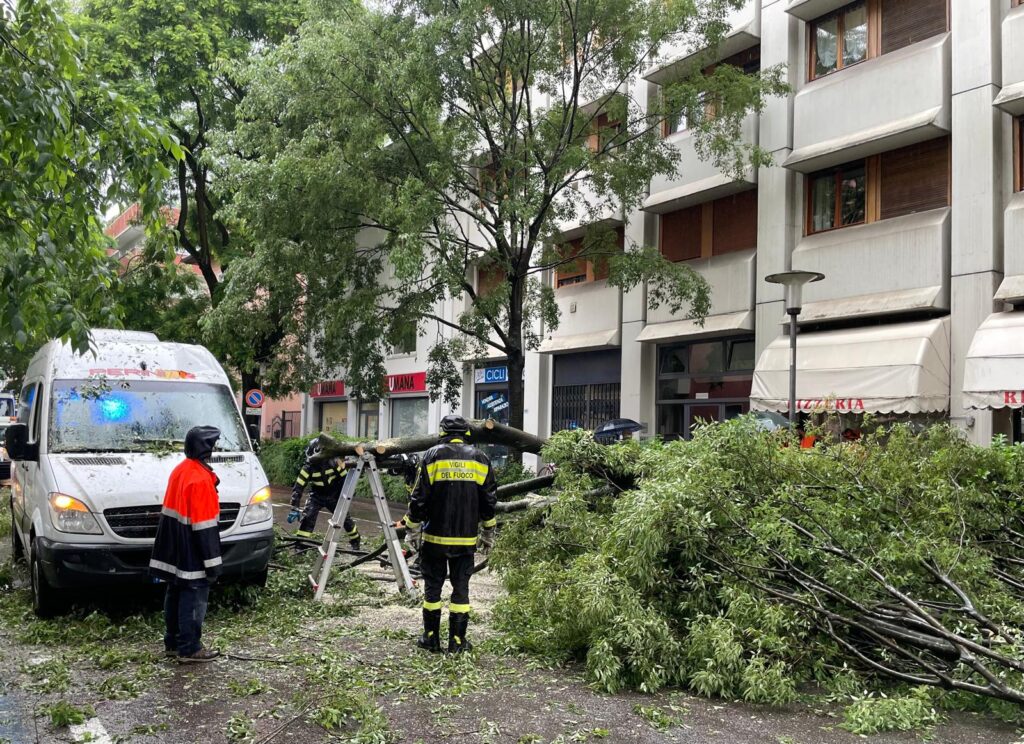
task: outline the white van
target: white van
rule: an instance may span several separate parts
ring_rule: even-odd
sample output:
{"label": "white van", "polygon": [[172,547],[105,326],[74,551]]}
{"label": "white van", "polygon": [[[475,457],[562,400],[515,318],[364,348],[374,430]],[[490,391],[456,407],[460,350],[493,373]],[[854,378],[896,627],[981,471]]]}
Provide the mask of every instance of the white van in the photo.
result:
{"label": "white van", "polygon": [[182,461],[184,434],[195,425],[213,425],[222,432],[210,464],[219,477],[220,525],[225,577],[264,584],[273,541],[272,512],[268,482],[246,431],[226,374],[211,353],[203,347],[162,342],[152,333],[94,330],[91,335],[96,354],[77,355],[67,344],[51,340],[36,353],[29,366],[20,395],[17,423],[9,426],[6,442],[13,464],[11,500],[15,557],[28,557],[34,608],[39,615],[53,614],[65,605],[66,590],[150,581],[147,568],[169,474]]}

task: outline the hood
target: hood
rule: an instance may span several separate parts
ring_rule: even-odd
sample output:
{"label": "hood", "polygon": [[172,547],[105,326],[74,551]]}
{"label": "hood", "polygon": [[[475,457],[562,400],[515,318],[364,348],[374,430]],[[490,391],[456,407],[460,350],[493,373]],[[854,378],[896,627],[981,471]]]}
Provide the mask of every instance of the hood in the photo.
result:
{"label": "hood", "polygon": [[[109,508],[158,504],[162,502],[169,477],[173,469],[184,460],[183,454],[161,455],[145,453],[80,454],[47,454],[57,490],[85,501],[93,511],[100,512]],[[259,472],[253,453],[215,453],[209,464],[220,479],[218,490],[220,501],[238,503],[244,506],[255,491],[266,483],[257,483],[255,478]],[[233,462],[221,462],[222,458],[230,458]]]}

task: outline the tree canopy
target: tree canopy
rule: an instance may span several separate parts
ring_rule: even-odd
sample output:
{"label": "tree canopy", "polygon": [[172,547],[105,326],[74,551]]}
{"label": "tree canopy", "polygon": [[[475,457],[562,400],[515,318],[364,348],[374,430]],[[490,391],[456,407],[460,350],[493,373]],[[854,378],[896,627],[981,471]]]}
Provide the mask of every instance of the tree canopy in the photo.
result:
{"label": "tree canopy", "polygon": [[[109,87],[84,64],[82,46],[53,4],[39,0],[0,1],[0,184],[0,332],[5,350],[20,358],[37,344],[51,337],[69,338],[77,349],[87,349],[89,327],[119,324],[119,307],[109,302],[108,292],[115,279],[115,264],[108,259],[100,216],[114,203],[139,199],[143,217],[154,235],[160,234],[160,183],[170,174],[165,163],[183,155],[170,133],[145,120],[139,108]],[[102,96],[102,110],[90,104]]]}
{"label": "tree canopy", "polygon": [[[367,398],[382,395],[385,357],[428,323],[437,324],[440,339],[428,353],[431,394],[453,401],[461,394],[461,363],[492,350],[508,359],[512,426],[522,427],[522,372],[526,352],[539,346],[539,330],[557,326],[558,314],[547,272],[571,262],[598,261],[614,286],[628,289],[647,282],[649,303],[701,317],[709,310],[708,286],[685,265],[668,262],[652,247],[620,239],[613,218],[638,206],[653,175],[674,172],[678,157],[658,134],[667,112],[714,105],[715,116],[695,118],[694,130],[704,154],[730,173],[767,162],[763,151],[740,140],[740,121],[782,87],[777,69],[749,75],[724,64],[707,73],[700,60],[659,96],[647,97],[647,86],[633,84],[660,48],[681,43],[713,53],[727,30],[725,15],[739,0],[677,3],[660,0],[474,0],[459,3],[409,0],[375,5],[317,2],[297,35],[260,55],[244,73],[249,94],[239,106],[236,127],[219,135],[217,159],[226,163],[223,187],[234,196],[231,213],[252,238],[253,254],[230,265],[225,297],[208,320],[213,333],[255,335],[283,307],[286,343],[267,369],[276,386],[296,387],[343,367],[349,389]],[[565,225],[589,226],[568,249]],[[438,312],[443,300],[454,300],[461,310]],[[486,289],[476,280],[479,273],[497,278]]]}

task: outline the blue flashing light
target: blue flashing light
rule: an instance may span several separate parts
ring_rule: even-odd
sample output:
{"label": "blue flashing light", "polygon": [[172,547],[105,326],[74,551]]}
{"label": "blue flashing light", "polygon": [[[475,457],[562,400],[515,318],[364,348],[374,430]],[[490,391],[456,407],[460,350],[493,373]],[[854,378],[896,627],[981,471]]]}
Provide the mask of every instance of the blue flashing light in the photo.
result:
{"label": "blue flashing light", "polygon": [[101,416],[104,421],[113,422],[119,422],[128,418],[131,412],[129,401],[120,396],[103,397],[99,402],[99,407]]}

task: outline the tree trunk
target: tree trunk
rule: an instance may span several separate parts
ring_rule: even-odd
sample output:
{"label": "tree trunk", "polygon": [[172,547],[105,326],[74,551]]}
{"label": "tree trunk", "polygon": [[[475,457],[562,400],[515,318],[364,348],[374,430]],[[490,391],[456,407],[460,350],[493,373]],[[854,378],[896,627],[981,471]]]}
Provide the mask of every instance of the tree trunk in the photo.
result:
{"label": "tree trunk", "polygon": [[[319,436],[322,457],[352,456],[370,453],[381,459],[397,455],[425,451],[439,442],[439,434],[395,438],[363,443],[339,442],[328,434],[322,432]],[[469,441],[474,444],[497,444],[504,445],[522,452],[539,453],[546,441],[529,433],[490,420],[470,421],[470,432]]]}

